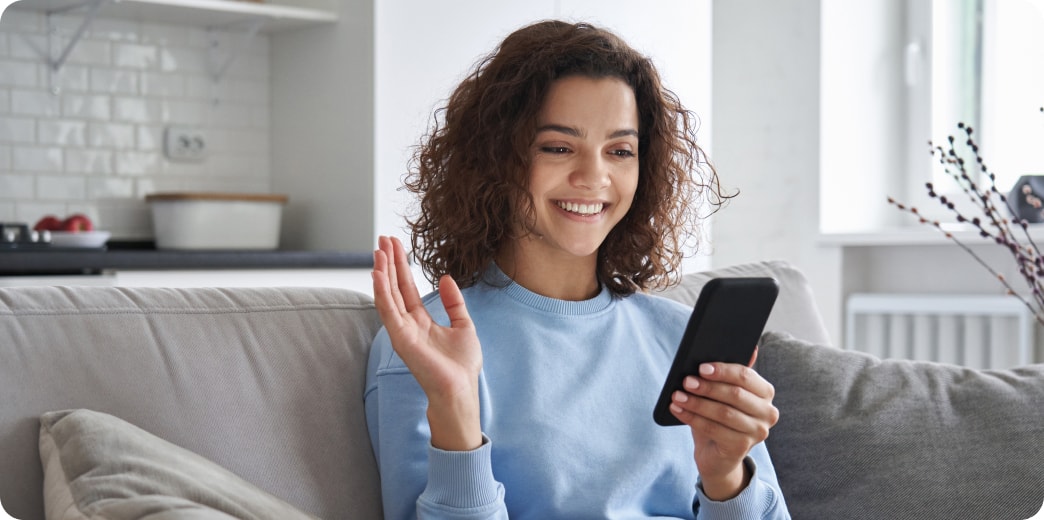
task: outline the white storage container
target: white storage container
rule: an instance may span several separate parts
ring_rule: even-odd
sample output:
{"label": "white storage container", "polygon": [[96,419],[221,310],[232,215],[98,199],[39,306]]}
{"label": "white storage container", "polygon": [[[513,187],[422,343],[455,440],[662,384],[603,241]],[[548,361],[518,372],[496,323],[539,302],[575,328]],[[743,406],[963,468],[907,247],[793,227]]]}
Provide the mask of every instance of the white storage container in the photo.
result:
{"label": "white storage container", "polygon": [[286,195],[262,194],[179,192],[175,193],[156,193],[145,196],[151,210],[155,241],[157,249],[196,249],[227,250],[250,249],[264,250],[278,248],[282,208],[287,201]]}

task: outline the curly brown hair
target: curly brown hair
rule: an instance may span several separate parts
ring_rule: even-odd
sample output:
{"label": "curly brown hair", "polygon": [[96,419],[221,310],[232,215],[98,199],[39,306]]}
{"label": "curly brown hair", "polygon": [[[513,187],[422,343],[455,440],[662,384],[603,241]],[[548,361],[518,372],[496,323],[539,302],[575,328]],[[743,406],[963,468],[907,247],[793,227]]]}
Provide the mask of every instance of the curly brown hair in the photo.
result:
{"label": "curly brown hair", "polygon": [[503,246],[516,237],[517,224],[533,217],[533,201],[528,189],[529,150],[536,133],[536,118],[550,85],[559,78],[578,75],[594,78],[620,78],[633,89],[639,113],[639,180],[634,200],[628,214],[616,225],[598,250],[597,279],[616,295],[626,295],[652,287],[663,287],[677,282],[684,246],[697,235],[701,209],[709,205],[712,214],[732,196],[722,193],[717,174],[696,142],[697,117],[684,108],[675,94],[663,86],[653,63],[611,32],[585,23],[542,21],[522,28],[509,35],[494,52],[482,59],[454,91],[445,107],[436,110],[433,126],[415,152],[405,186],[419,197],[419,213],[406,221],[412,232],[412,250],[432,284],[447,273],[463,288],[474,284]]}

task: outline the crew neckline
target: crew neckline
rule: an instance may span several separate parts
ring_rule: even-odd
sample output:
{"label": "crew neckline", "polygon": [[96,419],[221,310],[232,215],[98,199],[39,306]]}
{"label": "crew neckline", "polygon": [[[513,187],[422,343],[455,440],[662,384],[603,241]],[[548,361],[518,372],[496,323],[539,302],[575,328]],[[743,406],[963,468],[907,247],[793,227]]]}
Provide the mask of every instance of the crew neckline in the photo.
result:
{"label": "crew neckline", "polygon": [[612,305],[614,299],[612,294],[602,283],[599,293],[592,298],[580,301],[562,300],[541,295],[531,291],[517,283],[499,268],[494,261],[486,271],[483,281],[494,290],[502,291],[513,299],[526,306],[545,312],[563,315],[577,316],[593,314],[604,310]]}

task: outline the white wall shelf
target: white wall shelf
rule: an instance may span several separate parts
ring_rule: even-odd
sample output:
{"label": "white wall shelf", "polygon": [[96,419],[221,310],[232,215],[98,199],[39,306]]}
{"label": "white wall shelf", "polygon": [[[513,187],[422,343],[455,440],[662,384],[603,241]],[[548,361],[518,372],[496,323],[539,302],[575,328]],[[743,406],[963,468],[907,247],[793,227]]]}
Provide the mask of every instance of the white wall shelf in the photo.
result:
{"label": "white wall shelf", "polygon": [[[235,24],[262,21],[261,31],[274,32],[320,24],[337,22],[339,18],[334,3],[316,0],[313,6],[307,7],[292,5],[235,0],[105,0],[99,9],[98,16],[143,21],[211,27],[231,26]],[[64,12],[75,13],[79,7],[86,3],[82,0],[20,0],[12,5],[10,9],[46,12]]]}

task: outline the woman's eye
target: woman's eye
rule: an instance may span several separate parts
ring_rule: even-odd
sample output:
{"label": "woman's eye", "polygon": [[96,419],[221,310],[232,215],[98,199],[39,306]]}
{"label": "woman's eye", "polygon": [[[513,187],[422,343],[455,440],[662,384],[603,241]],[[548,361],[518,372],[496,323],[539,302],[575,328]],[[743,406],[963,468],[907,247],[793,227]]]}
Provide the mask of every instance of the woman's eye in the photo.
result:
{"label": "woman's eye", "polygon": [[628,149],[618,149],[616,150],[612,150],[610,153],[619,157],[635,157],[635,153]]}
{"label": "woman's eye", "polygon": [[567,147],[549,146],[545,146],[540,148],[543,153],[556,154],[561,154],[568,153],[569,149]]}

